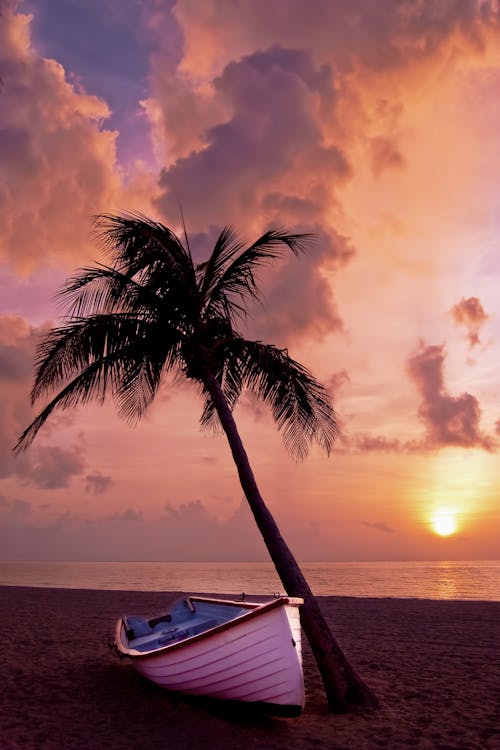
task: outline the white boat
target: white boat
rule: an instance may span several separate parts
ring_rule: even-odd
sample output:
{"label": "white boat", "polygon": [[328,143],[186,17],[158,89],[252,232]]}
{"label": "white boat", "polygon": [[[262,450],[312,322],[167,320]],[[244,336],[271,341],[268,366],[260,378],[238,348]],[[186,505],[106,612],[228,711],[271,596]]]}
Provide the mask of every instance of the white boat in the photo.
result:
{"label": "white boat", "polygon": [[152,618],[130,615],[119,619],[116,628],[115,650],[121,657],[129,657],[138,672],[161,687],[186,694],[265,705],[268,711],[288,716],[299,716],[304,706],[304,695],[299,608],[304,600],[283,596],[270,597],[242,596],[242,600],[192,595],[176,602],[168,612]]}

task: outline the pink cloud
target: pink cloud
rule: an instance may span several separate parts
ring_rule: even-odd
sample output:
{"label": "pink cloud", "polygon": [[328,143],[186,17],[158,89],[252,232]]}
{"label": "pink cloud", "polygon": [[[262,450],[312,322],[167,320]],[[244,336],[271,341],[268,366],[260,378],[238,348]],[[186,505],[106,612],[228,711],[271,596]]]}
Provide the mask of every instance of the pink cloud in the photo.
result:
{"label": "pink cloud", "polygon": [[[492,436],[485,434],[480,428],[481,410],[478,399],[468,392],[455,396],[449,393],[446,387],[444,377],[444,365],[446,357],[445,346],[430,345],[426,346],[422,343],[418,351],[407,360],[407,372],[411,380],[416,386],[421,400],[417,412],[426,429],[426,433],[423,438],[405,439],[366,432],[353,432],[343,429],[337,441],[335,451],[339,454],[349,452],[407,454],[423,453],[443,447],[458,446],[469,448],[477,447],[492,453],[498,448],[498,441]],[[496,435],[500,435],[500,419],[495,426]]]}
{"label": "pink cloud", "polygon": [[73,478],[82,474],[86,467],[86,461],[78,444],[69,449],[56,446],[37,445],[29,455],[24,455],[16,461],[16,473],[23,484],[32,484],[41,489],[57,489],[69,486]]}
{"label": "pink cloud", "polygon": [[348,0],[316,0],[313,13],[310,5],[300,0],[288,0],[287,4],[274,0],[263,5],[241,1],[210,0],[201,6],[196,0],[178,0],[174,9],[175,15],[185,32],[185,67],[189,70],[212,69],[238,54],[248,54],[252,49],[265,47],[277,42],[283,45],[313,49],[318,59],[335,57],[337,69],[347,73],[356,65],[382,72],[392,68],[415,63],[438,54],[442,45],[458,34],[474,48],[483,44],[488,25],[494,26],[500,12],[494,0],[487,0],[479,4],[474,0],[448,1],[437,4],[395,0],[375,4],[370,0],[358,0],[355,5]]}
{"label": "pink cloud", "polygon": [[23,423],[28,421],[30,414],[28,395],[33,368],[33,357],[38,333],[23,319],[17,316],[7,315],[0,317],[0,388],[3,407],[0,411],[0,477],[7,477],[15,473],[16,462],[12,454],[12,448],[14,444],[17,432]]}
{"label": "pink cloud", "polygon": [[377,176],[381,175],[385,170],[393,168],[400,168],[404,166],[406,162],[396,141],[387,137],[374,137],[371,142],[372,169],[373,173]]}
{"label": "pink cloud", "polygon": [[349,261],[354,251],[349,239],[325,224],[325,212],[331,209],[333,189],[350,178],[350,165],[339,145],[326,142],[321,124],[321,113],[334,110],[336,98],[331,69],[315,66],[308,52],[273,47],[252,54],[237,62],[231,62],[214,81],[214,95],[230,114],[221,122],[208,129],[203,136],[203,145],[166,168],[160,177],[161,195],[156,203],[162,212],[177,219],[181,200],[196,254],[205,239],[205,255],[220,225],[231,223],[250,240],[268,225],[280,225],[314,233],[316,240],[303,258],[282,264],[278,271],[261,277],[266,305],[266,318],[257,311],[252,323],[252,334],[284,346],[291,337],[311,333],[321,336],[343,326],[334,301],[331,287],[320,270],[326,266],[335,268]]}
{"label": "pink cloud", "polygon": [[381,435],[374,435],[361,433],[353,436],[351,440],[351,444],[357,451],[366,452],[372,452],[395,453],[407,452],[417,447],[415,444],[402,441],[397,438],[391,438]]}
{"label": "pink cloud", "polygon": [[494,450],[496,444],[493,438],[484,434],[480,429],[481,409],[477,398],[466,391],[458,396],[453,396],[447,391],[444,381],[444,365],[446,354],[444,346],[422,344],[418,352],[408,360],[408,374],[415,384],[422,399],[417,411],[427,430],[426,441],[430,447],[456,446],[469,447],[479,447],[489,451]]}
{"label": "pink cloud", "polygon": [[470,297],[466,299],[462,298],[457,304],[452,307],[450,312],[455,323],[458,326],[463,325],[467,330],[467,335],[471,349],[480,343],[479,332],[481,328],[489,318],[477,297]]}
{"label": "pink cloud", "polygon": [[[0,390],[3,406],[0,412],[0,479],[15,478],[23,485],[31,485],[44,490],[52,490],[69,486],[74,479],[82,476],[87,468],[85,449],[82,439],[73,440],[73,445],[67,446],[49,445],[43,442],[43,438],[33,446],[30,451],[14,457],[12,449],[25,425],[29,422],[32,415],[29,402],[29,393],[31,388],[34,369],[35,348],[43,328],[33,328],[21,316],[0,316]],[[63,425],[68,422],[68,416],[64,415],[55,419],[45,432],[45,437],[53,434],[54,427]],[[106,480],[103,476],[99,484],[99,473],[93,475],[91,471],[90,476],[94,476],[93,488],[101,487]]]}
{"label": "pink cloud", "polygon": [[85,492],[97,495],[105,493],[113,483],[111,477],[104,475],[101,472],[98,471],[90,473],[85,476]]}
{"label": "pink cloud", "polygon": [[333,373],[328,380],[327,385],[333,396],[335,398],[338,393],[343,386],[347,383],[351,382],[351,379],[347,370],[343,369]]}
{"label": "pink cloud", "polygon": [[74,260],[91,254],[90,217],[97,212],[110,209],[114,204],[120,181],[114,171],[116,134],[102,129],[102,123],[109,115],[108,107],[103,101],[68,82],[63,67],[54,60],[44,59],[31,47],[30,30],[30,16],[16,12],[17,3],[3,3],[0,30],[1,68],[2,82],[0,116],[0,163],[1,167],[0,208],[3,218],[0,228],[0,257],[25,273],[44,264],[50,265],[61,259],[74,264]]}
{"label": "pink cloud", "polygon": [[177,161],[162,173],[160,184],[164,192],[157,205],[168,215],[178,216],[178,199],[182,202],[189,224],[195,230],[205,229],[212,223],[223,224],[229,221],[238,226],[248,227],[266,196],[272,192],[286,193],[286,187],[293,185],[292,197],[311,198],[311,192],[303,189],[311,184],[311,173],[305,175],[305,169],[313,170],[313,183],[321,185],[325,179],[343,181],[349,176],[350,168],[345,156],[337,146],[325,143],[318,118],[318,102],[327,102],[334,98],[331,76],[314,66],[308,53],[275,47],[263,52],[257,52],[227,66],[214,82],[215,95],[223,101],[231,115],[204,133],[204,147]]}

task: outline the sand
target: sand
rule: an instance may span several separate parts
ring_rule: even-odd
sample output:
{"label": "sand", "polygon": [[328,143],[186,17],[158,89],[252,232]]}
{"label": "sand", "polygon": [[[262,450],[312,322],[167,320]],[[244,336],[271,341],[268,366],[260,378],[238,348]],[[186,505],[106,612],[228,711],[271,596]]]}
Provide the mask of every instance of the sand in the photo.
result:
{"label": "sand", "polygon": [[322,597],[318,599],[347,655],[377,694],[382,706],[376,711],[335,715],[328,712],[322,691],[321,681],[307,644],[303,649],[307,707],[301,717],[293,719],[275,718],[227,709],[166,692],[144,681],[126,660],[118,661],[106,644],[113,636],[115,619],[122,613],[158,613],[175,595],[163,593],[0,587],[1,677],[0,706],[0,750],[202,750],[220,749],[311,750],[318,747],[333,750],[411,749],[432,750],[500,750],[500,603]]}

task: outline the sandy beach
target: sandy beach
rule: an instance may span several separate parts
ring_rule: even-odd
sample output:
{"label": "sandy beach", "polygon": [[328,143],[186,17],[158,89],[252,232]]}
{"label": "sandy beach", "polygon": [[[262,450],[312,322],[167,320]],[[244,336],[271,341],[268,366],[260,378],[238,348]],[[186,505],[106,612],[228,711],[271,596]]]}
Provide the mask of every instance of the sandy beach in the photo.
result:
{"label": "sandy beach", "polygon": [[158,613],[178,594],[15,587],[0,587],[0,620],[2,640],[0,711],[0,750],[165,750],[206,750],[218,748],[278,750],[324,748],[331,750],[411,749],[434,750],[500,750],[500,603],[322,597],[319,601],[347,655],[375,691],[382,705],[378,711],[336,715],[328,713],[318,673],[308,647],[304,643],[304,666],[307,704],[304,714],[298,719],[283,719],[240,712],[165,692],[142,680],[126,660],[119,662],[106,645],[113,638],[114,622],[121,613]]}

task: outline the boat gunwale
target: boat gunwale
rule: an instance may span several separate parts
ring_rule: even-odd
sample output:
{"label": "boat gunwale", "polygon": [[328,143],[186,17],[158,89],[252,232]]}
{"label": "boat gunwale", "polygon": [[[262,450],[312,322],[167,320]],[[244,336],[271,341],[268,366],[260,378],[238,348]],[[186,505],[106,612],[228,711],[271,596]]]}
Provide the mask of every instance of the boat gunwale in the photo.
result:
{"label": "boat gunwale", "polygon": [[124,645],[121,636],[122,630],[126,629],[123,616],[117,621],[115,646],[120,656],[135,659],[149,659],[210,638],[224,631],[235,627],[279,607],[286,606],[301,606],[303,599],[296,597],[281,596],[262,603],[258,602],[218,599],[218,598],[193,595],[179,599],[171,607],[183,600],[187,602],[194,602],[198,601],[235,606],[249,610],[238,617],[215,626],[197,634],[188,637],[180,641],[169,643],[148,651],[140,651]]}

